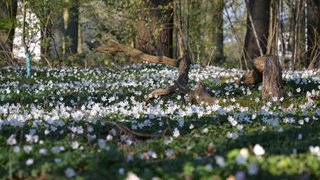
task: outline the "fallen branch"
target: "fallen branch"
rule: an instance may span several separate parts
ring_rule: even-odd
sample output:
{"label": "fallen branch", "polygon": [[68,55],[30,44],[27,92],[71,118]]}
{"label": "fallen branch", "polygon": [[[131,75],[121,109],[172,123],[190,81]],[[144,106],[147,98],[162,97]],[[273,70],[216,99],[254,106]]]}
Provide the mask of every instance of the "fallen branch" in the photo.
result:
{"label": "fallen branch", "polygon": [[106,47],[99,47],[95,48],[95,52],[105,53],[118,52],[122,52],[131,56],[132,57],[140,59],[144,61],[152,62],[153,63],[169,65],[174,67],[178,67],[179,65],[179,60],[177,60],[164,56],[154,56],[149,54],[143,53],[143,52],[139,50],[126,45],[121,44],[115,40],[109,37],[106,37],[105,40]]}
{"label": "fallen branch", "polygon": [[175,67],[179,67],[178,78],[174,85],[164,89],[157,89],[152,91],[146,96],[145,100],[148,101],[156,97],[168,95],[175,92],[184,95],[188,95],[195,103],[214,104],[214,98],[209,95],[206,91],[202,83],[199,81],[194,91],[187,86],[189,78],[188,77],[191,61],[185,56],[178,60],[166,57],[167,56],[155,56],[148,54],[144,53],[141,51],[126,45],[121,44],[115,40],[109,37],[105,38],[105,47],[99,47],[95,48],[95,52],[105,53],[122,52],[132,57],[141,59],[141,60],[159,64],[163,64]]}

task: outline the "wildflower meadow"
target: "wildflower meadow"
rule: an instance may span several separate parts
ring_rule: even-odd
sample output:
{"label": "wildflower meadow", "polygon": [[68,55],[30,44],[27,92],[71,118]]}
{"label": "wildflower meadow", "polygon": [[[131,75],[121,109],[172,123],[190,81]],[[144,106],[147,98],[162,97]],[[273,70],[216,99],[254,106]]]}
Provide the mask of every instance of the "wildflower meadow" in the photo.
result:
{"label": "wildflower meadow", "polygon": [[33,67],[31,77],[26,77],[24,68],[1,68],[0,80],[0,179],[155,179],[320,179],[320,71],[283,71],[283,78],[287,96],[279,101],[275,98],[261,100],[261,85],[249,87],[239,85],[235,83],[244,72],[240,70],[214,67],[191,66],[189,87],[193,89],[198,81],[202,81],[210,95],[217,99],[213,105],[195,104],[186,96],[175,94],[156,98],[146,103],[145,97],[153,90],[173,85],[179,69],[160,65],[141,63],[114,69],[104,67],[85,69],[75,67],[53,68],[41,68]]}

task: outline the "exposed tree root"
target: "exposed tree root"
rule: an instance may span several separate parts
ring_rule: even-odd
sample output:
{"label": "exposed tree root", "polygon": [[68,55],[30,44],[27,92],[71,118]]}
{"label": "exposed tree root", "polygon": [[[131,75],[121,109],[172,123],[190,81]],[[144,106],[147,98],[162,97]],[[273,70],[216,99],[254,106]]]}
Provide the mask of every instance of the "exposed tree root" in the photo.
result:
{"label": "exposed tree root", "polygon": [[133,136],[138,139],[146,139],[157,138],[161,138],[165,136],[166,136],[166,129],[163,134],[148,134],[136,132],[131,130],[127,127],[110,120],[105,119],[101,118],[99,120],[110,125],[114,126],[124,133],[129,135],[132,136]]}
{"label": "exposed tree root", "polygon": [[153,98],[159,96],[169,95],[170,94],[175,92],[176,91],[180,92],[184,92],[183,95],[187,94],[194,103],[199,104],[203,103],[204,104],[214,104],[216,100],[215,98],[211,97],[211,95],[207,92],[206,91],[204,86],[202,82],[198,82],[196,86],[195,90],[186,89],[180,90],[178,89],[180,88],[176,85],[170,86],[169,88],[165,89],[159,89],[155,90],[150,93],[149,94],[145,100],[148,101]]}
{"label": "exposed tree root", "polygon": [[202,83],[203,82],[198,82],[196,86],[196,89],[195,89],[193,97],[194,97],[194,101],[198,104],[204,103],[207,104],[214,104],[216,100],[215,98],[211,97],[211,95],[210,94],[206,92],[205,88]]}
{"label": "exposed tree root", "polygon": [[148,94],[146,98],[144,99],[147,101],[148,101],[156,97],[161,96],[168,95],[174,92],[175,91],[175,87],[173,86],[170,87],[165,89],[158,89],[154,90]]}

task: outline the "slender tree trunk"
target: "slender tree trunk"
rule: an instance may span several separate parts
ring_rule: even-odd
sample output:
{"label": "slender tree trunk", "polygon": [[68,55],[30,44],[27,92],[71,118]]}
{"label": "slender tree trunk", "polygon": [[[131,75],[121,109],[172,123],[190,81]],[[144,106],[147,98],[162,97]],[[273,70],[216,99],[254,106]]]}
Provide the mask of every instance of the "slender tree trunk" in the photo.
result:
{"label": "slender tree trunk", "polygon": [[295,6],[295,16],[294,20],[295,24],[294,29],[294,33],[293,50],[293,57],[292,57],[294,69],[298,69],[300,65],[300,52],[299,54],[300,50],[300,34],[301,26],[300,22],[301,18],[301,1],[303,0],[297,0]]}
{"label": "slender tree trunk", "polygon": [[[51,46],[53,50],[50,50],[50,57],[53,59],[57,59],[59,60],[59,64],[61,67],[62,63],[62,56],[65,51],[64,34],[64,22],[63,18],[59,17],[53,17],[52,22],[53,20],[52,28],[51,26],[50,31],[52,34],[50,44],[50,48]],[[61,15],[63,12],[62,10]]]}
{"label": "slender tree trunk", "polygon": [[26,1],[24,0],[21,2],[23,3],[22,10],[23,14],[22,29],[22,34],[21,38],[22,46],[24,47],[25,51],[26,54],[29,50],[28,51],[28,47],[26,43]]}
{"label": "slender tree trunk", "polygon": [[16,25],[15,24],[17,12],[18,4],[17,5],[17,0],[10,0],[10,14],[11,28],[9,33],[8,44],[10,48],[11,52],[13,48],[13,42],[15,29]]}
{"label": "slender tree trunk", "polygon": [[213,16],[215,26],[213,31],[213,42],[215,46],[215,49],[214,58],[219,61],[223,59],[224,59],[223,39],[223,16],[224,4],[223,0],[213,0],[213,7],[215,8],[214,17]]}
{"label": "slender tree trunk", "polygon": [[246,0],[247,4],[247,32],[246,32],[244,48],[243,53],[243,57],[247,62],[248,67],[249,69],[253,69],[253,59],[262,55],[266,53],[267,40],[268,36],[269,15],[269,11],[271,0]]}
{"label": "slender tree trunk", "polygon": [[272,0],[271,2],[270,11],[269,28],[269,29],[266,54],[276,54],[277,46],[277,40],[278,38],[276,37],[278,33],[277,34],[279,22],[279,0]]}
{"label": "slender tree trunk", "polygon": [[8,29],[5,28],[3,29],[2,30],[0,25],[0,40],[5,43],[6,48],[8,48],[8,50],[12,52],[13,47],[13,43],[15,28],[16,22],[15,24],[17,12],[17,0],[6,0],[2,2],[0,2],[0,19],[1,24],[8,24]]}
{"label": "slender tree trunk", "polygon": [[72,53],[74,54],[78,52],[77,50],[78,46],[78,25],[79,9],[79,5],[77,1],[78,0],[65,0],[66,3],[70,3],[70,7],[65,9],[63,14],[64,20],[64,43],[63,47],[64,51],[65,54]]}
{"label": "slender tree trunk", "polygon": [[145,7],[141,7],[140,19],[138,23],[138,32],[136,37],[136,41],[135,45],[137,49],[141,50],[142,52],[154,55],[172,57],[173,33],[173,7],[172,0],[152,1],[144,0]]}
{"label": "slender tree trunk", "polygon": [[307,33],[308,37],[307,42],[307,64],[309,64],[308,69],[312,69],[319,68],[320,64],[319,62],[320,58],[320,0],[307,0],[307,28]]}
{"label": "slender tree trunk", "polygon": [[49,48],[50,30],[52,25],[51,22],[52,21],[51,16],[51,10],[49,10],[45,3],[43,6],[43,10],[42,17],[39,17],[39,18],[41,22],[41,53],[45,58],[48,54],[49,52]]}
{"label": "slender tree trunk", "polygon": [[208,56],[206,52],[206,48],[208,41],[207,43],[207,38],[209,37],[207,34],[207,19],[208,9],[209,3],[205,3],[206,0],[203,0],[199,2],[199,9],[201,9],[204,11],[199,14],[200,21],[197,22],[200,22],[199,26],[201,27],[199,31],[200,38],[199,61],[201,65],[204,65],[206,62],[203,60],[208,59]]}
{"label": "slender tree trunk", "polygon": [[[242,47],[242,43],[243,44],[240,38],[240,37],[237,32],[234,26],[229,13],[227,9],[226,13],[226,17],[230,25],[231,30],[232,32],[235,36],[237,44],[237,47],[239,51],[240,53],[242,49],[243,51]],[[239,69],[243,70],[243,63],[241,55],[239,57]],[[246,63],[248,62],[246,61],[244,61],[246,67],[248,67]]]}

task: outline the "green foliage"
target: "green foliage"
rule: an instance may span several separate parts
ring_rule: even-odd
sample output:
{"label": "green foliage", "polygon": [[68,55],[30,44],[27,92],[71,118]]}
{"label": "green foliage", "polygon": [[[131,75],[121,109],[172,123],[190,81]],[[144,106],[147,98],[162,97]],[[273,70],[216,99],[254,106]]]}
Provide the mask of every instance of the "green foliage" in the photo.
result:
{"label": "green foliage", "polygon": [[6,31],[10,30],[12,23],[11,22],[4,19],[0,19],[0,30],[5,30]]}

